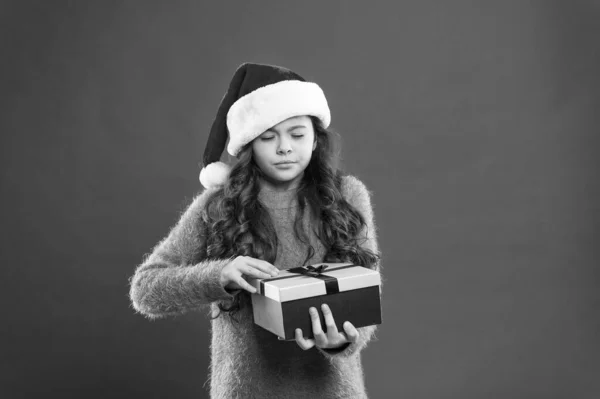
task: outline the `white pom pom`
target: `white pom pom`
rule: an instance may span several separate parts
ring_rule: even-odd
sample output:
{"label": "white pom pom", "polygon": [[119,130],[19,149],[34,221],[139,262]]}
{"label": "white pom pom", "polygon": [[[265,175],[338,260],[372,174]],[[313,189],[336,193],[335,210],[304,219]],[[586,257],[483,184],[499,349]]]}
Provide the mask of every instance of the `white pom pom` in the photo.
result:
{"label": "white pom pom", "polygon": [[228,178],[231,170],[231,166],[223,162],[219,161],[210,164],[203,168],[200,173],[199,179],[201,183],[205,188],[209,188],[224,185]]}

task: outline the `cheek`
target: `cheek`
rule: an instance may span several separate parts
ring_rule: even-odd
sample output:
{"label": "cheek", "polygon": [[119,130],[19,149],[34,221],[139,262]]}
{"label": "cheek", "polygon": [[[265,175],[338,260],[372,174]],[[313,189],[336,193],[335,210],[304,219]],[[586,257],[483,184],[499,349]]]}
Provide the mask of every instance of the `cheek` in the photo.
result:
{"label": "cheek", "polygon": [[253,156],[256,163],[260,165],[264,164],[267,160],[267,156],[268,152],[264,145],[257,144],[253,146]]}
{"label": "cheek", "polygon": [[310,158],[314,152],[313,153],[314,148],[314,144],[312,141],[307,144],[307,145],[304,146],[303,153],[306,154],[306,157]]}

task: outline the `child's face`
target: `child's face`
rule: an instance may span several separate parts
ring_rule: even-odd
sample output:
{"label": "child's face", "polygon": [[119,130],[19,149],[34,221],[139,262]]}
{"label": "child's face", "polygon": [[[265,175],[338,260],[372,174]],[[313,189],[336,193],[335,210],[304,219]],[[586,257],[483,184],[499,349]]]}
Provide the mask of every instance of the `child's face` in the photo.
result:
{"label": "child's face", "polygon": [[[300,180],[312,157],[312,153],[316,147],[315,134],[310,116],[296,116],[285,120],[272,127],[253,140],[252,145],[254,160],[266,176],[271,185],[280,187],[295,186]],[[276,164],[283,161],[292,161],[293,163],[282,165]]]}

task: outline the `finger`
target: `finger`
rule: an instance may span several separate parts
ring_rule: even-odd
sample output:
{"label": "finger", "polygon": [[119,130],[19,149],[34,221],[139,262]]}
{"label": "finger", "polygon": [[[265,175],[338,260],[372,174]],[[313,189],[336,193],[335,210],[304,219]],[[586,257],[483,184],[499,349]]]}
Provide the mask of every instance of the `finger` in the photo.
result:
{"label": "finger", "polygon": [[311,339],[306,339],[303,337],[302,330],[300,329],[296,329],[295,331],[295,335],[296,341],[300,348],[304,350],[307,350],[311,348],[315,345],[315,341]]}
{"label": "finger", "polygon": [[321,347],[325,346],[328,342],[327,336],[323,331],[321,323],[317,309],[315,307],[311,307],[309,310],[312,326],[314,339],[316,344]]}
{"label": "finger", "polygon": [[259,278],[268,278],[272,277],[272,275],[268,273],[262,271],[249,265],[245,265],[241,267],[241,272],[246,275],[250,277]]}
{"label": "finger", "polygon": [[278,269],[273,265],[268,262],[259,259],[248,257],[247,260],[247,264],[273,276],[277,275],[279,273],[279,269]]}
{"label": "finger", "polygon": [[279,269],[275,266],[272,264],[268,262],[263,260],[259,260],[263,265],[266,268],[267,272],[272,274],[277,275],[279,274]]}
{"label": "finger", "polygon": [[349,340],[347,334],[344,332],[338,332],[338,337],[341,336],[343,338],[344,342],[349,342]]}
{"label": "finger", "polygon": [[321,323],[317,309],[314,307],[309,308],[309,313],[311,320],[312,325],[313,333],[315,336],[323,332],[322,328]]}
{"label": "finger", "polygon": [[338,330],[334,320],[333,315],[331,310],[327,304],[322,304],[321,309],[322,307],[323,315],[324,313],[325,324],[327,328],[327,334],[330,339],[336,337],[338,333]]}
{"label": "finger", "polygon": [[242,288],[253,294],[257,292],[256,288],[255,288],[251,285],[245,280],[240,276],[236,281],[237,284]]}
{"label": "finger", "polygon": [[359,338],[359,334],[358,330],[354,327],[352,323],[348,321],[346,321],[343,325],[344,330],[347,336],[347,340],[352,343],[357,342],[358,338]]}

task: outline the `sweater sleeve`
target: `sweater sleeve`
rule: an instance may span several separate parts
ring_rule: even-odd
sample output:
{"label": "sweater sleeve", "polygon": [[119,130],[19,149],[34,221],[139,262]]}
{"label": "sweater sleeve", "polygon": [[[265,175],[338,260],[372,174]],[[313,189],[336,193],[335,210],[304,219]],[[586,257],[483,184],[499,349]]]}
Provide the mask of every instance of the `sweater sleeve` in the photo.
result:
{"label": "sweater sleeve", "polygon": [[[145,256],[143,263],[137,267],[133,276],[129,279],[130,287],[129,297],[135,310],[150,319],[182,314],[218,300],[232,300],[239,290],[227,291],[220,282],[221,271],[232,259],[209,260],[203,259],[200,252],[205,244],[205,233],[200,215],[210,193],[208,189],[202,193],[197,195],[165,238],[158,243],[150,254]],[[200,263],[192,263],[200,258]]]}
{"label": "sweater sleeve", "polygon": [[[365,185],[360,180],[353,176],[348,175],[344,177],[342,185],[342,193],[345,199],[358,210],[365,220],[366,226],[361,232],[358,238],[358,241],[361,247],[371,250],[376,254],[380,254],[377,239],[377,233],[370,194]],[[353,343],[346,343],[339,348],[331,349],[324,349],[316,347],[322,354],[329,358],[340,357],[348,357],[360,353],[374,337],[378,326],[374,325],[356,328],[359,334],[358,340]],[[381,273],[380,259],[373,265],[372,269]],[[347,320],[336,320],[337,324],[340,325]],[[381,287],[383,286],[383,278]]]}

